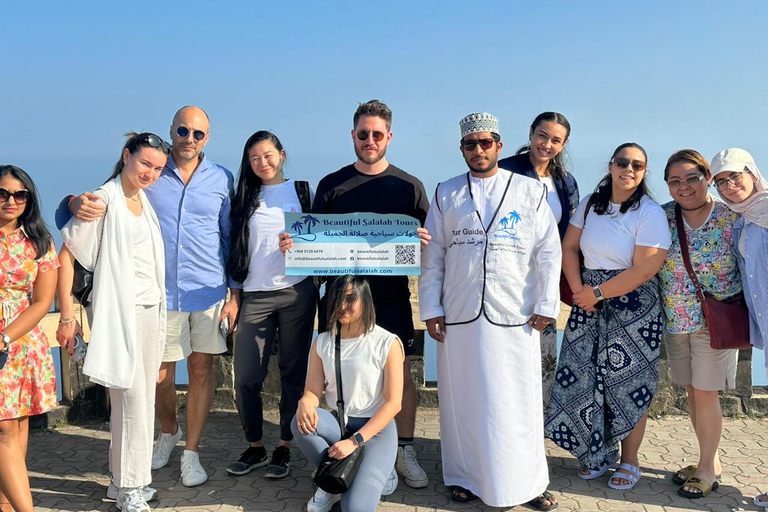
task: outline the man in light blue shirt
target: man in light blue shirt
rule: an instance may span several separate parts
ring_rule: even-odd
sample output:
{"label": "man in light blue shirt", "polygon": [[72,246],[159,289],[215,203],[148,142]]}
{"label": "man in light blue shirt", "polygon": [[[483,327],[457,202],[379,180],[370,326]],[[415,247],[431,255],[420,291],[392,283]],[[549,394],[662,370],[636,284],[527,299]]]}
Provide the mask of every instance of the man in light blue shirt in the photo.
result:
{"label": "man in light blue shirt", "polygon": [[[153,451],[152,469],[159,469],[167,464],[172,450],[183,435],[176,414],[175,363],[186,358],[189,376],[186,415],[187,433],[186,446],[181,459],[181,479],[184,486],[202,485],[208,478],[199,461],[198,446],[212,402],[214,387],[212,372],[213,355],[226,352],[226,340],[219,327],[222,321],[228,320],[230,333],[234,326],[239,305],[240,285],[227,279],[226,268],[230,239],[230,203],[233,193],[233,176],[227,169],[208,160],[202,151],[209,139],[209,118],[203,110],[194,106],[185,106],[175,114],[170,130],[173,152],[156,183],[145,190],[160,222],[165,247],[166,281],[168,320],[165,350],[157,388],[156,413],[162,427]],[[91,220],[103,215],[103,210],[90,200],[90,193],[73,199],[70,208],[80,219]],[[232,293],[230,300],[225,303],[228,285]]]}

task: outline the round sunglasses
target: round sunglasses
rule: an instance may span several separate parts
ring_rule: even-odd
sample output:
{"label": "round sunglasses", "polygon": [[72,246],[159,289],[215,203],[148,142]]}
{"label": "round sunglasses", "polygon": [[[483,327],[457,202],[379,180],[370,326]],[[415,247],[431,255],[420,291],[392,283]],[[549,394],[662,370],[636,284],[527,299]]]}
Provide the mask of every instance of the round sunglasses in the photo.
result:
{"label": "round sunglasses", "polygon": [[176,130],[177,135],[182,138],[187,138],[192,131],[194,140],[198,142],[202,141],[205,138],[206,134],[203,130],[191,130],[187,127],[183,126],[179,126]]}

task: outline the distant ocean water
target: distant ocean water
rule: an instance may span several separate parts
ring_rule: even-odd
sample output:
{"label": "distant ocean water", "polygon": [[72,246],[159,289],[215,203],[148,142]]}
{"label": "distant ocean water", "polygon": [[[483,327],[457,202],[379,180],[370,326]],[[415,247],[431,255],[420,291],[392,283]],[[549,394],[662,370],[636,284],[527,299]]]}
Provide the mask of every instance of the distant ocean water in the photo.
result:
{"label": "distant ocean water", "polygon": [[[426,334],[425,339],[425,381],[437,381],[436,356],[436,342]],[[768,386],[768,377],[765,370],[764,363],[764,356],[762,350],[753,349],[752,354],[752,376],[753,386]],[[180,361],[177,366],[177,384],[188,384],[188,377],[185,361]],[[558,352],[562,341],[562,331],[558,331]],[[314,335],[318,334],[315,331]]]}

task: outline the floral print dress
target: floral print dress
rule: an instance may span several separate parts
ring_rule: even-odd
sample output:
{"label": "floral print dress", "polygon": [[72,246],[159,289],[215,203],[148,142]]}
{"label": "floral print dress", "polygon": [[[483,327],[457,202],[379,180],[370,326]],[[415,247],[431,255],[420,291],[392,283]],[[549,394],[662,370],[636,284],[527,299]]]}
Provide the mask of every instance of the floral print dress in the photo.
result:
{"label": "floral print dress", "polygon": [[[45,413],[57,406],[56,382],[54,366],[47,339],[39,324],[27,334],[11,343],[7,362],[0,372],[0,420],[19,418]],[[60,266],[53,243],[42,258],[35,260],[36,252],[34,245],[27,237],[22,227],[7,235],[0,233],[0,333],[30,305],[34,283],[39,272],[54,271]]]}

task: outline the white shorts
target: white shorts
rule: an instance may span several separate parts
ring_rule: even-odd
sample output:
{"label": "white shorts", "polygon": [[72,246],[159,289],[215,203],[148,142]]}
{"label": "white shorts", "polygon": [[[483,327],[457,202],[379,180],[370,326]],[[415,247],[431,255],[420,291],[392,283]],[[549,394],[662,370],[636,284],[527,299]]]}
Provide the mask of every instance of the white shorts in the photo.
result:
{"label": "white shorts", "polygon": [[166,339],[163,362],[173,362],[183,360],[193,352],[211,354],[220,354],[226,352],[226,339],[221,333],[219,327],[219,317],[224,304],[224,299],[207,310],[192,312],[184,312],[168,310],[167,315]]}

